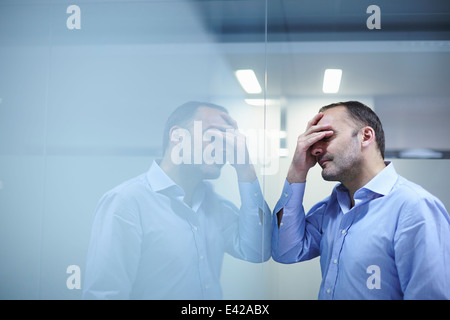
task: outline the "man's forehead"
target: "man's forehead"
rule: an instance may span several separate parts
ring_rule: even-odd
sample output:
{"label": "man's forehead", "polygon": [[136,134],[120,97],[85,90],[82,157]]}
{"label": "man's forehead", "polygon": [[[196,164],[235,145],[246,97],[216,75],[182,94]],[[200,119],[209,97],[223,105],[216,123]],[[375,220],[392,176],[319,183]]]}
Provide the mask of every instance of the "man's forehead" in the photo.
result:
{"label": "man's forehead", "polygon": [[223,111],[213,108],[205,106],[202,106],[198,108],[195,116],[195,120],[199,120],[209,125],[221,125],[228,124],[226,120],[222,117]]}
{"label": "man's forehead", "polygon": [[220,114],[224,111],[218,110],[220,109],[213,108],[206,106],[201,106],[197,108],[197,112],[196,113],[198,116],[209,117],[219,116],[220,118]]}
{"label": "man's forehead", "polygon": [[326,124],[331,125],[339,124],[340,123],[351,124],[351,121],[348,114],[347,108],[344,106],[336,106],[338,107],[334,107],[324,110],[323,112],[324,116],[322,117],[318,123],[318,124],[322,125]]}

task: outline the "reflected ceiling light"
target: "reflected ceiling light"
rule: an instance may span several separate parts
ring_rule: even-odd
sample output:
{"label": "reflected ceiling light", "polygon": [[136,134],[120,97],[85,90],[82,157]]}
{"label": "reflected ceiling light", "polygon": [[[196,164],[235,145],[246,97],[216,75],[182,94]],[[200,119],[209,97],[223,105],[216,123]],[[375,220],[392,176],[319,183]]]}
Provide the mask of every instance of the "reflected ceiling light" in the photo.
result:
{"label": "reflected ceiling light", "polygon": [[278,101],[280,100],[272,99],[244,99],[244,101],[248,104],[252,106],[264,106],[264,105],[268,106],[275,105],[280,102]]}
{"label": "reflected ceiling light", "polygon": [[289,149],[285,148],[280,148],[279,151],[279,156],[285,158],[283,157],[288,157],[289,155]]}
{"label": "reflected ceiling light", "polygon": [[253,70],[249,69],[246,69],[242,70],[236,70],[235,74],[239,82],[245,91],[250,94],[257,94],[262,92],[261,86],[260,85]]}
{"label": "reflected ceiling light", "polygon": [[326,93],[337,93],[339,90],[342,74],[342,70],[340,69],[326,69],[324,75],[323,88],[323,92]]}

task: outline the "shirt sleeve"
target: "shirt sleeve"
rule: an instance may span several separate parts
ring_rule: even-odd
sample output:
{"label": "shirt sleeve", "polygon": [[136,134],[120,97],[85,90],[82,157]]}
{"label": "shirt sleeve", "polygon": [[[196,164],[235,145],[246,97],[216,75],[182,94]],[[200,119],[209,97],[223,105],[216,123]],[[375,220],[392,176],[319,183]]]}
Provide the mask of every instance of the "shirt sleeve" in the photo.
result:
{"label": "shirt sleeve", "polygon": [[128,201],[118,194],[107,194],[99,201],[94,218],[92,229],[92,233],[87,255],[86,268],[83,291],[83,299],[129,299],[133,281],[135,279],[140,256],[140,247],[142,236],[140,225],[139,215],[136,209]]}
{"label": "shirt sleeve", "polygon": [[[320,227],[325,206],[325,202],[320,202],[313,207],[306,217],[302,203],[305,189],[305,183],[296,183],[290,184],[286,179],[283,189],[282,194],[274,210],[272,226],[272,256],[275,261],[283,263],[292,263],[312,259],[320,254],[321,227]],[[282,209],[282,218],[278,226],[278,215]]]}
{"label": "shirt sleeve", "polygon": [[232,211],[235,218],[233,223],[229,224],[225,231],[224,238],[227,243],[226,247],[226,251],[235,257],[252,262],[264,262],[271,258],[271,224],[272,222],[271,211],[264,199],[258,179],[253,182],[239,182],[239,190],[241,201],[241,206],[239,210],[233,205],[227,201],[227,210]]}
{"label": "shirt sleeve", "polygon": [[395,259],[402,291],[405,299],[442,299],[446,300],[450,299],[450,218],[443,205],[439,200],[431,198],[423,199],[418,198],[408,204],[400,216],[396,234],[394,239]]}

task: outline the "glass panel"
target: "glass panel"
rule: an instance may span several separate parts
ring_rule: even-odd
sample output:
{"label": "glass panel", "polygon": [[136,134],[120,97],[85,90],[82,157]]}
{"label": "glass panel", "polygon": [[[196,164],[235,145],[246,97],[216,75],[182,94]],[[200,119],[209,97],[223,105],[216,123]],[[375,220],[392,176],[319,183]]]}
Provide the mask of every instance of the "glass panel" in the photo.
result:
{"label": "glass panel", "polygon": [[[264,99],[266,73],[264,57],[253,58],[253,52],[264,52],[266,3],[255,1],[232,3],[225,1],[109,1],[3,1],[0,5],[1,46],[0,61],[1,164],[0,169],[1,251],[1,298],[62,299],[101,298],[197,299],[216,298],[238,299],[267,297],[262,280],[264,261],[270,258],[270,209],[263,203],[264,169],[269,166],[266,160],[264,135],[265,107],[248,105],[244,100],[249,97]],[[252,69],[260,85],[260,93],[247,94],[236,79],[235,70]],[[171,113],[181,104],[185,107],[172,120],[166,132],[165,127]],[[162,144],[164,135],[171,139],[166,149]],[[246,134],[248,148],[243,144],[239,134]],[[255,169],[248,168],[247,149]],[[229,115],[223,115],[216,105],[227,108]],[[228,29],[228,23],[239,25],[239,29]],[[200,101],[200,109],[188,101]],[[225,153],[229,163],[222,167]],[[254,22],[263,27],[253,28]],[[251,21],[242,20],[251,15]]]}
{"label": "glass panel", "polygon": [[37,6],[32,4],[27,5],[18,3],[0,4],[0,36],[2,40],[0,46],[0,214],[1,271],[0,284],[0,298],[5,299],[32,299],[38,297],[40,287],[42,242],[42,224],[44,213],[45,178],[46,164],[45,160],[46,114],[48,99],[49,60],[48,35],[48,8],[45,4]]}

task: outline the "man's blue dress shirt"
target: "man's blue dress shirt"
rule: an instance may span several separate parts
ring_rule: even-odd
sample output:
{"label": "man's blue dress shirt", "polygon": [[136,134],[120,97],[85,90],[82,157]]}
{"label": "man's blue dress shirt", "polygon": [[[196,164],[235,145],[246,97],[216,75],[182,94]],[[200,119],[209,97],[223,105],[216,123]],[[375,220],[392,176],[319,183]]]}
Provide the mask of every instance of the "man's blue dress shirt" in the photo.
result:
{"label": "man's blue dress shirt", "polygon": [[435,197],[419,186],[398,175],[391,162],[387,167],[354,194],[355,204],[352,208],[347,188],[340,184],[335,187],[329,197],[315,205],[306,216],[302,205],[305,183],[289,184],[286,180],[282,195],[275,208],[274,213],[284,210],[279,228],[276,214],[273,215],[272,255],[274,260],[284,263],[292,263],[311,259],[320,255],[322,278],[318,299],[450,299],[450,219],[444,205]]}
{"label": "man's blue dress shirt", "polygon": [[121,184],[104,195],[98,205],[93,223],[91,239],[88,252],[83,298],[92,299],[222,299],[220,272],[225,251],[237,258],[254,262],[262,262],[270,259],[271,213],[264,200],[257,180],[252,183],[238,183],[241,199],[241,209],[214,192],[210,183],[204,182],[194,193],[191,208],[183,202],[184,191],[169,178],[155,161],[148,172]]}

